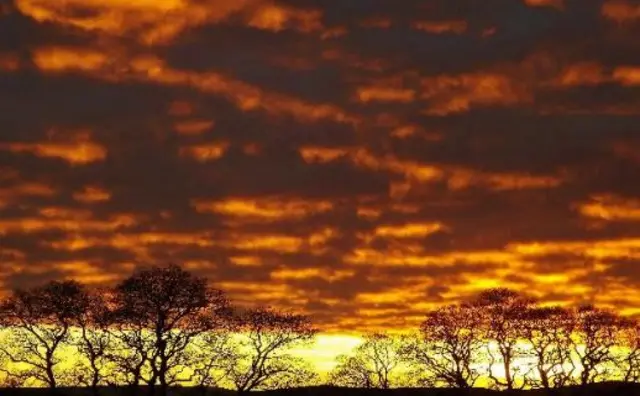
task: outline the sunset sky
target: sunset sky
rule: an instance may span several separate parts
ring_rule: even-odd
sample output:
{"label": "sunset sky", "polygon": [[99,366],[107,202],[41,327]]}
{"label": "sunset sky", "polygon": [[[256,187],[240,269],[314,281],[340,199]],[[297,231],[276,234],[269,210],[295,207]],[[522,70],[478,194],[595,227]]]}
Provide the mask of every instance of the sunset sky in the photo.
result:
{"label": "sunset sky", "polygon": [[409,328],[419,323],[427,310],[464,299],[483,289],[498,286],[524,291],[549,303],[593,302],[631,315],[640,313],[640,1],[627,0],[0,0],[0,294],[52,280],[74,278],[95,286],[112,285],[140,266],[173,262],[208,278],[241,306],[269,305],[309,314],[325,332]]}

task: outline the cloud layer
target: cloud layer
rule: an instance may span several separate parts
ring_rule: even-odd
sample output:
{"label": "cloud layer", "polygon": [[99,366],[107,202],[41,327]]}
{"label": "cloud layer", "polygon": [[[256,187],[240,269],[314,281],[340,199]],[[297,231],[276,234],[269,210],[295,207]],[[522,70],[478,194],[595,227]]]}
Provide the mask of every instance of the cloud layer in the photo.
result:
{"label": "cloud layer", "polygon": [[93,0],[0,0],[0,287],[3,291],[69,276],[98,285],[114,283],[138,266],[175,261],[210,278],[243,305],[265,304],[307,312],[328,331],[413,326],[427,309],[462,299],[486,287],[509,286],[553,303],[595,302],[631,314],[640,314],[640,129],[640,5],[630,0],[494,0],[490,6],[467,0],[426,1],[226,0],[97,1]]}

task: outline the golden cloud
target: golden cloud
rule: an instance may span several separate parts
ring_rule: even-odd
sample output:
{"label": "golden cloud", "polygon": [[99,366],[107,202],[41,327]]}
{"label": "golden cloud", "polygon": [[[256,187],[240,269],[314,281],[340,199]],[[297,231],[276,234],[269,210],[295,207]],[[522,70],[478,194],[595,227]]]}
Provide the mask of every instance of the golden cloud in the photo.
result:
{"label": "golden cloud", "polygon": [[91,72],[102,69],[108,66],[110,61],[107,55],[97,50],[84,48],[68,47],[47,47],[43,48],[39,48],[34,51],[32,59],[38,68],[46,72],[59,72],[78,71]]}
{"label": "golden cloud", "polygon": [[[635,67],[627,66],[625,67],[619,67],[614,70],[613,76],[615,80],[626,86],[640,86],[640,67]],[[640,11],[640,5],[639,7],[639,13]]]}
{"label": "golden cloud", "polygon": [[564,7],[564,0],[524,0],[525,4],[532,7],[539,7],[543,6],[552,7],[559,9],[563,9]]}
{"label": "golden cloud", "polygon": [[607,82],[609,79],[604,70],[603,66],[594,62],[583,62],[566,66],[557,80],[557,84],[563,86],[597,85]]}
{"label": "golden cloud", "polygon": [[[141,43],[147,45],[164,44],[169,42],[186,29],[206,23],[217,23],[223,21],[232,14],[260,2],[249,0],[210,0],[198,3],[180,0],[141,0],[133,2],[124,0],[109,0],[105,1],[89,0],[17,0],[16,5],[21,12],[40,22],[50,22],[70,26],[108,36],[131,36]],[[78,13],[73,10],[90,10],[91,12]]]}
{"label": "golden cloud", "polygon": [[344,270],[335,270],[323,268],[315,268],[299,269],[283,268],[272,271],[270,275],[271,279],[278,280],[295,280],[319,278],[330,282],[347,278],[354,276],[355,271],[346,269]]}
{"label": "golden cloud", "polygon": [[495,73],[469,73],[458,75],[445,75],[424,78],[421,83],[422,87],[421,97],[429,101],[429,107],[425,110],[426,114],[441,116],[469,111],[472,107],[495,106],[508,106],[531,103],[533,99],[532,94],[526,86],[507,75]]}
{"label": "golden cloud", "polygon": [[216,121],[210,120],[199,120],[195,119],[193,120],[181,121],[174,124],[174,128],[179,135],[188,136],[196,136],[201,135],[210,130],[214,127]]}
{"label": "golden cloud", "polygon": [[264,235],[238,234],[220,242],[222,246],[239,250],[250,251],[261,251],[259,250],[273,251],[283,253],[295,253],[301,250],[305,242],[303,238],[294,236],[282,235]]}
{"label": "golden cloud", "polygon": [[256,28],[278,32],[288,28],[307,33],[323,30],[322,17],[322,12],[317,10],[310,10],[298,9],[274,4],[266,3],[256,9],[248,20],[248,26]]}
{"label": "golden cloud", "polygon": [[57,194],[57,190],[48,184],[39,182],[28,182],[19,182],[10,187],[0,188],[0,208],[7,205],[14,203],[25,197],[51,197]]}
{"label": "golden cloud", "polygon": [[217,160],[224,156],[230,146],[229,142],[211,142],[213,143],[197,144],[186,146],[180,148],[180,156],[187,157],[193,159],[199,162],[208,162]]}
{"label": "golden cloud", "polygon": [[84,189],[77,191],[73,193],[73,198],[77,201],[83,203],[95,203],[107,201],[111,198],[111,193],[103,188],[95,186],[85,186]]}
{"label": "golden cloud", "polygon": [[619,23],[635,22],[640,20],[640,5],[631,2],[627,0],[608,0],[603,5],[601,11],[604,18]]}
{"label": "golden cloud", "polygon": [[636,199],[627,199],[612,195],[598,195],[593,197],[589,202],[582,203],[577,205],[578,210],[582,216],[609,221],[640,221],[640,200]]}
{"label": "golden cloud", "polygon": [[406,178],[406,182],[399,184],[392,185],[392,193],[395,187],[401,188],[391,195],[405,196],[412,187],[412,183],[418,184],[445,181],[451,190],[461,190],[477,186],[497,191],[552,188],[561,185],[564,181],[564,175],[534,175],[516,172],[490,173],[460,167],[423,163],[407,160],[402,160],[392,155],[377,156],[363,148],[325,148],[317,146],[304,146],[299,149],[300,156],[308,163],[327,163],[342,159],[347,159],[357,166],[377,171],[387,171],[402,175]]}
{"label": "golden cloud", "polygon": [[131,227],[136,224],[136,220],[130,216],[124,215],[113,215],[109,220],[96,220],[91,218],[90,213],[84,211],[60,209],[61,208],[46,208],[41,210],[42,217],[26,217],[14,219],[8,219],[0,220],[0,234],[15,233],[26,233],[26,234],[50,230],[61,230],[69,232],[98,231],[113,231],[118,229]]}
{"label": "golden cloud", "polygon": [[412,102],[415,97],[415,91],[410,89],[406,89],[387,87],[377,87],[374,86],[370,87],[364,87],[358,88],[356,95],[358,100],[363,103],[376,102]]}
{"label": "golden cloud", "polygon": [[[70,137],[64,140],[51,140],[34,143],[23,143],[19,142],[11,143],[4,143],[0,144],[0,150],[7,151],[14,153],[28,153],[40,157],[61,159],[72,165],[84,165],[105,160],[107,156],[107,149],[98,143],[91,141],[90,137],[91,133],[87,131],[81,130],[77,131],[63,132]],[[49,135],[54,136],[57,131],[51,130]]]}
{"label": "golden cloud", "polygon": [[333,204],[328,201],[320,201],[306,200],[295,198],[262,197],[260,198],[232,198],[221,201],[195,200],[192,204],[198,212],[205,213],[216,213],[228,216],[241,218],[242,220],[257,221],[276,221],[286,219],[301,219],[314,214],[326,212],[333,209]]}
{"label": "golden cloud", "polygon": [[374,234],[380,237],[403,238],[423,238],[429,235],[447,228],[442,223],[411,223],[409,224],[395,225],[383,225],[376,227]]}

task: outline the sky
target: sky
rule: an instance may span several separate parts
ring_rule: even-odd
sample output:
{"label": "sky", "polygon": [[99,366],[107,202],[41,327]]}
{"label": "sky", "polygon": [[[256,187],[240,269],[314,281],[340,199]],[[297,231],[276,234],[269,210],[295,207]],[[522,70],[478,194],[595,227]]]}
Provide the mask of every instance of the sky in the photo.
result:
{"label": "sky", "polygon": [[0,0],[0,294],[54,280],[74,278],[93,286],[113,285],[141,266],[176,262],[225,290],[237,305],[266,305],[308,314],[326,333],[409,328],[418,324],[427,310],[464,300],[489,287],[507,287],[528,293],[548,304],[595,303],[629,315],[640,314],[640,31],[640,1],[625,0]]}

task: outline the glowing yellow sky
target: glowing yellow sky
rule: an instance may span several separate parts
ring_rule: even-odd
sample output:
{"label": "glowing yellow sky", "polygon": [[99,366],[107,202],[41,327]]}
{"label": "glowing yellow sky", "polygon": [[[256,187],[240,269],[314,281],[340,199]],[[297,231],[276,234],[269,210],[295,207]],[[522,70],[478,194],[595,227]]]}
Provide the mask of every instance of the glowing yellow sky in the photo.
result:
{"label": "glowing yellow sky", "polygon": [[589,301],[632,315],[640,314],[640,183],[640,134],[640,49],[637,38],[640,27],[640,7],[630,0],[601,0],[584,3],[559,0],[513,0],[480,9],[463,0],[405,1],[373,6],[274,0],[105,0],[16,0],[0,7],[0,27],[9,40],[0,49],[0,293],[54,279],[75,278],[95,286],[112,285],[144,264],[174,262],[210,279],[241,306],[270,305],[308,314],[326,333],[415,327],[427,310],[465,299],[482,289],[499,285],[525,291],[547,303],[568,304]]}

